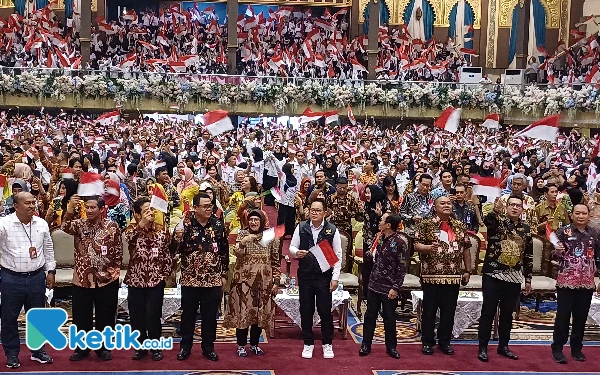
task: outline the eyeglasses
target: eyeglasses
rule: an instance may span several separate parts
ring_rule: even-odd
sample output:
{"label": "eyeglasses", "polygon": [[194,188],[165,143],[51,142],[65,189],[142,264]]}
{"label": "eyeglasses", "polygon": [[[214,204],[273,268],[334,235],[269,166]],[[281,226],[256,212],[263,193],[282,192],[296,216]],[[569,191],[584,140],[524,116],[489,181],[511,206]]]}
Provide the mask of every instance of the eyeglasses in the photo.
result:
{"label": "eyeglasses", "polygon": [[197,207],[208,210],[208,209],[212,209],[213,207],[213,205],[211,204],[206,204],[204,205],[198,205]]}
{"label": "eyeglasses", "polygon": [[509,203],[508,206],[512,208],[523,208],[523,206],[520,202],[519,204],[515,203]]}
{"label": "eyeglasses", "polygon": [[312,209],[311,207],[310,212],[313,213],[320,213],[324,211],[321,209]]}

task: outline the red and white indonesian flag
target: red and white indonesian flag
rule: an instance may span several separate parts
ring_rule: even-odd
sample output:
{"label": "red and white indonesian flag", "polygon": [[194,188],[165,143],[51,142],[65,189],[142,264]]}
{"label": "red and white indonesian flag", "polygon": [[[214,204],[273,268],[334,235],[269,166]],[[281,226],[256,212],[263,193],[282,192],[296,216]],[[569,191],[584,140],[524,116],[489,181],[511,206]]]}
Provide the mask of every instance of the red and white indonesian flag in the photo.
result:
{"label": "red and white indonesian flag", "polygon": [[79,183],[78,188],[77,194],[80,196],[102,196],[105,191],[105,187],[103,179],[101,175],[96,173],[90,172],[82,172]]}
{"label": "red and white indonesian flag", "polygon": [[502,189],[500,188],[501,180],[497,178],[493,177],[487,177],[473,176],[470,181],[474,184],[473,187],[473,195],[480,195],[488,197],[489,200],[492,200],[497,197],[501,196]]}
{"label": "red and white indonesian flag", "polygon": [[484,122],[480,125],[489,129],[498,129],[500,128],[499,123],[499,114],[495,113],[491,113],[484,118]]}
{"label": "red and white indonesian flag", "polygon": [[69,168],[64,168],[61,173],[62,178],[65,179],[74,179],[74,175],[71,169]]}
{"label": "red and white indonesian flag", "polygon": [[456,237],[454,232],[448,223],[444,221],[444,222],[441,223],[439,236],[439,240],[440,242],[444,242],[448,244],[452,244],[455,240],[456,242]]}
{"label": "red and white indonesian flag", "polygon": [[339,260],[338,256],[335,253],[331,245],[327,240],[323,240],[309,250],[315,257],[319,265],[322,272],[325,272],[332,268]]}
{"label": "red and white indonesian flag", "polygon": [[262,246],[266,246],[270,243],[276,238],[280,238],[284,236],[285,234],[285,225],[282,224],[272,228],[266,229],[268,230],[263,231],[262,236],[260,243]]}
{"label": "red and white indonesian flag", "polygon": [[161,188],[155,185],[154,188],[150,204],[150,207],[154,208],[164,213],[168,213],[168,200]]}
{"label": "red and white indonesian flag", "polygon": [[339,118],[338,111],[318,112],[314,112],[308,107],[307,107],[300,118],[299,124],[303,124],[312,121],[318,121],[321,117],[325,117],[325,123],[327,124],[338,121]]}
{"label": "red and white indonesian flag", "polygon": [[598,66],[599,65],[595,65],[586,76],[586,83],[593,84],[599,84],[600,82],[600,70]]}
{"label": "red and white indonesian flag", "polygon": [[218,135],[234,129],[232,122],[227,111],[221,110],[215,110],[207,113],[203,115],[203,121],[204,127],[213,137]]}
{"label": "red and white indonesian flag", "polygon": [[349,120],[352,125],[356,125],[356,120],[354,116],[351,108],[349,104],[347,106],[347,113]]}
{"label": "red and white indonesian flag", "polygon": [[103,114],[97,118],[97,122],[98,122],[102,125],[108,125],[120,120],[120,113],[117,109],[117,111],[108,112]]}
{"label": "red and white indonesian flag", "polygon": [[279,188],[278,187],[274,187],[269,190],[269,194],[271,194],[277,201],[281,200],[282,196],[282,194]]}
{"label": "red and white indonesian flag", "polygon": [[462,110],[461,108],[448,107],[442,112],[440,116],[435,122],[435,126],[442,129],[454,134],[458,129],[461,114]]}
{"label": "red and white indonesian flag", "polygon": [[527,137],[531,138],[544,140],[554,142],[559,130],[560,114],[556,114],[551,116],[544,118],[535,122],[523,130],[515,135],[514,137]]}
{"label": "red and white indonesian flag", "polygon": [[553,230],[549,223],[547,221],[546,226],[546,234],[547,238],[551,244],[555,247],[557,247],[560,243],[560,242],[556,234]]}

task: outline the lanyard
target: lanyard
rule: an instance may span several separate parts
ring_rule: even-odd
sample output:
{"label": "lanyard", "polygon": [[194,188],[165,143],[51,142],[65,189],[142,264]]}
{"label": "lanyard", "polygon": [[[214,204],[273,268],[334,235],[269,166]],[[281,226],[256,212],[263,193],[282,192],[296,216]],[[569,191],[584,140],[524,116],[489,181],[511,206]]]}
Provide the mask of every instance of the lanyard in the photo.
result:
{"label": "lanyard", "polygon": [[31,235],[32,227],[32,223],[30,220],[29,227],[29,233],[27,233],[27,231],[23,223],[20,223],[30,243],[30,247],[34,245],[32,245]]}

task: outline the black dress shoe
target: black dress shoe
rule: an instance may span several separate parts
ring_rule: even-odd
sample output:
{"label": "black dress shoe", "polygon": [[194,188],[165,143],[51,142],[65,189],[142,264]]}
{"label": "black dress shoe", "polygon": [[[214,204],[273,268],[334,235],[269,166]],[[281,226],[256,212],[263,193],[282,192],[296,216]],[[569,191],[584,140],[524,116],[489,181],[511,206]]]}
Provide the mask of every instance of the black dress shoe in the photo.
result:
{"label": "black dress shoe", "polygon": [[371,347],[366,344],[362,344],[360,349],[359,352],[359,356],[365,356],[369,355],[371,351]]}
{"label": "black dress shoe", "polygon": [[209,360],[212,361],[218,361],[218,356],[217,354],[214,350],[210,352],[204,352],[201,354]]}
{"label": "black dress shoe", "polygon": [[449,355],[453,355],[454,353],[454,349],[449,345],[438,345],[438,347],[444,354]]}
{"label": "black dress shoe", "polygon": [[563,364],[567,364],[567,360],[565,356],[562,351],[553,351],[552,353],[553,359],[554,359],[556,363]]}
{"label": "black dress shoe", "polygon": [[579,352],[573,353],[571,355],[573,359],[580,362],[584,362],[586,359],[585,355],[580,351]]}
{"label": "black dress shoe", "polygon": [[479,347],[478,355],[478,359],[483,362],[488,362],[488,360],[487,347]]}
{"label": "black dress shoe", "polygon": [[80,361],[88,357],[89,356],[89,352],[74,352],[69,358],[70,361]]}
{"label": "black dress shoe", "polygon": [[106,350],[99,351],[101,352],[96,353],[97,358],[101,360],[102,361],[111,361],[112,359],[112,355],[110,351]]}
{"label": "black dress shoe", "polygon": [[423,345],[422,348],[422,353],[426,355],[433,355],[433,347],[428,345]]}
{"label": "black dress shoe", "polygon": [[177,355],[177,360],[183,361],[181,360],[187,360],[191,354],[191,350],[187,349],[180,349],[180,350]]}
{"label": "black dress shoe", "polygon": [[395,359],[400,359],[400,355],[397,351],[396,348],[388,348],[386,351],[389,356]]}
{"label": "black dress shoe", "polygon": [[507,358],[514,360],[518,360],[518,356],[511,352],[509,348],[506,346],[502,347],[500,347],[497,349],[497,353]]}
{"label": "black dress shoe", "polygon": [[140,360],[147,356],[148,354],[147,350],[135,350],[133,356],[132,355],[132,360]]}
{"label": "black dress shoe", "polygon": [[152,353],[152,360],[155,361],[160,361],[163,359],[163,355],[162,350],[153,350]]}

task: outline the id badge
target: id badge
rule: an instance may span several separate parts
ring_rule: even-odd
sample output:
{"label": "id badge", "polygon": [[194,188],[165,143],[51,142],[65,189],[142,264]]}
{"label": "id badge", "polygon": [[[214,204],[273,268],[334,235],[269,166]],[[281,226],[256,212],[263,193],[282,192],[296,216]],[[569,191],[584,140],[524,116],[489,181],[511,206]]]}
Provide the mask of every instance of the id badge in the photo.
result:
{"label": "id badge", "polygon": [[101,255],[106,256],[108,251],[107,246],[103,245],[101,247]]}
{"label": "id badge", "polygon": [[218,253],[219,250],[218,245],[218,244],[213,242],[212,245],[213,251],[214,253]]}
{"label": "id badge", "polygon": [[457,252],[459,249],[458,242],[454,241],[452,244],[452,246],[453,250]]}
{"label": "id badge", "polygon": [[527,220],[527,216],[526,211],[523,211],[521,219],[522,221],[526,221]]}
{"label": "id badge", "polygon": [[152,251],[152,256],[153,258],[157,258],[159,254],[159,249],[157,248],[153,248]]}
{"label": "id badge", "polygon": [[29,248],[29,251],[30,259],[36,259],[38,256],[36,247],[33,246]]}

